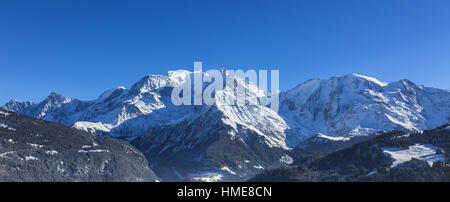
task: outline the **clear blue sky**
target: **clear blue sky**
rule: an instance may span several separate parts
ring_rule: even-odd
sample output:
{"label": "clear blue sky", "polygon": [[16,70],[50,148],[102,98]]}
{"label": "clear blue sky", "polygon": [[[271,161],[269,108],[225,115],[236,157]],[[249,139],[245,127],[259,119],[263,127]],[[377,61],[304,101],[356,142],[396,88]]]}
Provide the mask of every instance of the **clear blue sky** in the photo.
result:
{"label": "clear blue sky", "polygon": [[406,77],[418,84],[446,89],[450,89],[450,0],[353,0],[268,1],[222,0],[136,1],[88,0],[68,1],[64,0],[46,1],[0,0],[0,105],[11,99],[40,101],[53,91],[72,97],[88,100],[96,98],[104,90],[121,85],[129,87],[143,76],[149,74],[160,74],[169,70],[185,68],[192,71],[193,61],[202,60],[205,68],[280,69],[281,89],[288,89],[310,78],[324,78],[351,73],[357,73],[376,77],[384,81],[395,81]]}

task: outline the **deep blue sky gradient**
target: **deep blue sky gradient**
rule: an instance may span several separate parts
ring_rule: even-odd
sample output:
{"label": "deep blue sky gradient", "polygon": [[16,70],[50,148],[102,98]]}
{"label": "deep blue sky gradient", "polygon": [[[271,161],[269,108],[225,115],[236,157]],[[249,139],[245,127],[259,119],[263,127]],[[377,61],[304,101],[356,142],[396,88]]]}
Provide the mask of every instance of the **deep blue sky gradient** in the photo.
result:
{"label": "deep blue sky gradient", "polygon": [[0,106],[11,99],[41,101],[52,91],[85,100],[94,99],[104,90],[122,85],[128,88],[146,74],[161,74],[169,70],[180,69],[193,70],[193,61],[202,60],[206,69],[224,67],[246,69],[280,69],[281,89],[286,90],[310,78],[324,78],[351,73],[357,73],[375,77],[388,82],[407,78],[418,84],[450,90],[450,0],[328,0],[237,1],[233,0],[191,0],[137,1],[87,0],[69,1],[65,0],[43,1],[0,0]]}

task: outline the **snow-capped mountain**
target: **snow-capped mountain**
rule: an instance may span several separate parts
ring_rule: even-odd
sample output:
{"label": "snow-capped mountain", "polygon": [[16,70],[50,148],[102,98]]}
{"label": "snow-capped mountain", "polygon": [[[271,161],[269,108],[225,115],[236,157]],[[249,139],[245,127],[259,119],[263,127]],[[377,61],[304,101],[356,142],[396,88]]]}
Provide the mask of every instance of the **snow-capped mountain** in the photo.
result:
{"label": "snow-capped mountain", "polygon": [[22,102],[15,100],[11,100],[2,107],[3,108],[9,109],[10,111],[19,112],[25,111],[25,109],[34,104],[33,102],[29,102],[29,101]]}
{"label": "snow-capped mountain", "polygon": [[286,92],[282,93],[279,113],[286,121],[290,127],[290,132],[298,135],[292,135],[293,138],[299,138],[292,141],[294,147],[305,137],[309,137],[320,133],[330,136],[345,136],[349,137],[368,134],[379,130],[388,131],[396,130],[409,131],[420,131],[433,128],[449,122],[450,114],[450,91],[418,86],[406,79],[390,83],[386,83],[373,78],[356,74],[351,74],[340,77],[333,77],[327,80],[315,79],[309,80]]}
{"label": "snow-capped mountain", "polygon": [[[153,170],[164,180],[202,180],[206,181],[246,179],[266,168],[271,168],[292,162],[291,149],[307,138],[320,133],[329,138],[343,136],[347,138],[369,134],[376,131],[404,130],[415,131],[432,128],[449,122],[450,112],[450,91],[418,86],[407,80],[389,83],[382,82],[370,77],[354,74],[331,78],[327,80],[312,79],[290,90],[280,94],[280,109],[278,113],[265,106],[242,104],[229,105],[228,101],[243,95],[236,95],[233,88],[226,88],[216,91],[213,105],[174,105],[170,97],[173,88],[185,82],[188,75],[201,74],[205,77],[210,77],[205,73],[181,71],[171,71],[166,75],[152,75],[144,77],[129,89],[119,87],[105,91],[96,100],[84,101],[69,99],[53,93],[41,103],[33,104],[29,102],[23,103],[12,101],[3,106],[4,109],[30,116],[58,122],[99,135],[107,135],[127,139],[147,156]],[[264,96],[265,92],[242,79],[234,77],[236,85],[245,87],[245,95]],[[225,78],[227,73],[223,72]]]}
{"label": "snow-capped mountain", "polygon": [[[257,104],[253,105],[240,104],[228,105],[227,100],[237,99],[233,89],[227,88],[215,92],[215,104],[202,106],[186,105],[176,106],[171,103],[171,92],[174,87],[184,82],[187,75],[193,77],[193,73],[185,71],[172,71],[165,75],[153,75],[144,77],[129,89],[121,87],[105,91],[98,99],[91,101],[82,101],[75,99],[67,99],[62,96],[53,94],[41,103],[29,106],[22,110],[16,112],[27,115],[61,123],[93,133],[102,135],[106,134],[121,138],[129,138],[132,144],[141,149],[149,159],[153,159],[152,168],[167,180],[181,180],[210,179],[204,176],[215,176],[215,179],[227,180],[248,178],[265,168],[275,167],[285,163],[279,160],[286,157],[286,153],[289,149],[286,145],[286,137],[284,132],[288,127],[284,120],[271,109]],[[253,85],[247,85],[244,79],[235,78],[235,83],[245,87],[247,93],[260,97],[262,91]],[[217,153],[219,144],[223,145],[224,152],[220,158]],[[3,107],[8,110],[13,110],[8,104]],[[205,78],[210,75],[201,73]]]}

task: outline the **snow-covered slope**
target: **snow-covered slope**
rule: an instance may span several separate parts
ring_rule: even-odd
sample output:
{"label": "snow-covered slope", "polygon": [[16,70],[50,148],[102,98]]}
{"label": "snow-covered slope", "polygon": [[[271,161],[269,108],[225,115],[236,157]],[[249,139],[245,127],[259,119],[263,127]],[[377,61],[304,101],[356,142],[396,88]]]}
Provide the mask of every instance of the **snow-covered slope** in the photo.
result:
{"label": "snow-covered slope", "polygon": [[427,163],[431,166],[432,166],[434,162],[440,161],[445,162],[445,157],[443,154],[439,154],[435,153],[439,150],[444,153],[443,149],[430,144],[422,145],[423,144],[410,145],[408,149],[392,148],[382,148],[384,153],[394,159],[394,161],[391,166],[391,167],[395,167],[400,165],[405,162],[409,161],[414,158],[427,161]]}
{"label": "snow-covered slope", "polygon": [[315,79],[307,81],[291,90],[281,94],[280,114],[286,121],[291,128],[290,133],[298,134],[289,137],[298,138],[291,141],[294,146],[304,138],[320,133],[330,136],[351,136],[364,135],[381,130],[387,131],[398,130],[419,131],[436,127],[449,122],[450,113],[450,91],[418,86],[407,80],[402,80],[388,84],[373,78],[356,74],[351,74],[340,77],[333,77],[327,80]]}

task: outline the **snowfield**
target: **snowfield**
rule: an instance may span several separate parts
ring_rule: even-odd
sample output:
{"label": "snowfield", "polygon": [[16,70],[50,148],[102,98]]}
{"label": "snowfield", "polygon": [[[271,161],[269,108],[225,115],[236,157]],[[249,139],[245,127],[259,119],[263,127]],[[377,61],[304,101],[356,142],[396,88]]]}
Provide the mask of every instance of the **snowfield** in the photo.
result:
{"label": "snowfield", "polygon": [[5,152],[0,154],[0,158],[11,158],[7,156],[9,155],[12,154],[16,153],[14,152],[16,151],[7,151],[9,152]]}
{"label": "snowfield", "polygon": [[350,138],[344,137],[335,137],[329,136],[319,133],[317,136],[317,137],[325,139],[331,141],[346,141],[350,140]]}
{"label": "snowfield", "polygon": [[236,175],[236,171],[235,173],[233,170],[226,166],[225,166],[220,169],[224,171],[225,171],[233,175]]}
{"label": "snowfield", "polygon": [[11,114],[0,110],[0,115],[9,116]]}
{"label": "snowfield", "polygon": [[281,163],[287,164],[289,165],[293,163],[294,161],[292,157],[288,155],[285,155],[281,157],[280,160]]}
{"label": "snowfield", "polygon": [[44,148],[45,145],[34,144],[32,143],[28,143],[26,144],[34,148],[35,149],[39,149]]}
{"label": "snowfield", "polygon": [[191,179],[192,181],[205,182],[217,182],[222,180],[223,176],[222,174],[210,172],[203,172],[205,173],[195,174],[191,174]]}
{"label": "snowfield", "polygon": [[54,150],[49,150],[44,152],[49,155],[54,155],[58,154],[58,152]]}
{"label": "snowfield", "polygon": [[415,144],[417,145],[410,146],[409,149],[391,148],[382,148],[383,152],[394,159],[394,161],[391,166],[391,167],[395,167],[400,165],[414,158],[416,159],[428,161],[426,162],[431,166],[432,166],[434,162],[441,161],[445,161],[445,156],[442,154],[436,154],[437,149],[442,151],[442,149],[434,146],[430,144],[423,145],[421,144]]}
{"label": "snowfield", "polygon": [[28,156],[26,156],[25,159],[26,161],[35,160],[40,160],[38,158],[30,155]]}
{"label": "snowfield", "polygon": [[256,165],[258,166],[253,166],[254,168],[262,170],[264,169],[264,167],[260,165]]}
{"label": "snowfield", "polygon": [[77,129],[85,131],[89,133],[94,134],[98,131],[103,132],[110,132],[111,128],[113,128],[114,127],[110,124],[104,124],[100,122],[96,123],[91,122],[79,121],[80,122],[76,122],[72,127]]}
{"label": "snowfield", "polygon": [[16,131],[16,129],[9,126],[5,124],[1,123],[0,124],[0,128],[2,128],[13,131]]}
{"label": "snowfield", "polygon": [[80,150],[77,152],[82,153],[107,153],[111,152],[108,150],[100,149],[96,149],[94,150],[86,150],[88,151],[84,150]]}

